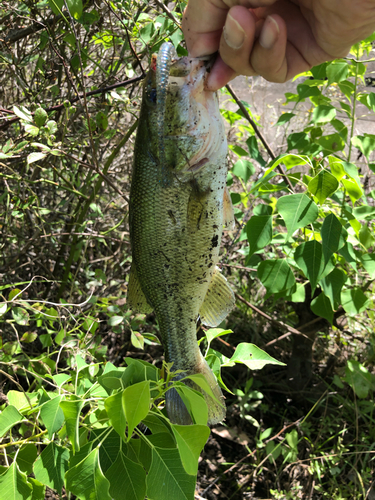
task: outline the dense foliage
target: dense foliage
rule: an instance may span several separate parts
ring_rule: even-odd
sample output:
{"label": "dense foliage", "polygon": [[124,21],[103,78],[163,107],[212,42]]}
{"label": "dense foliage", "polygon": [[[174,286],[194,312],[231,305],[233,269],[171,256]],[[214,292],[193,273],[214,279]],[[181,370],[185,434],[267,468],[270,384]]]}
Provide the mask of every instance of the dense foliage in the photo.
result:
{"label": "dense foliage", "polygon": [[[126,290],[131,262],[127,210],[133,140],[140,103],[140,84],[151,56],[165,39],[172,42],[180,55],[186,54],[179,24],[185,3],[133,1],[27,0],[23,2],[4,2],[0,7],[0,475],[0,500],[57,498],[189,500],[196,498],[372,498],[374,411],[372,396],[375,388],[374,284],[375,271],[374,242],[375,188],[373,179],[375,135],[357,132],[357,118],[366,112],[370,124],[375,110],[375,94],[364,86],[372,53],[372,38],[354,46],[348,58],[321,65],[297,79],[294,93],[285,94],[288,110],[277,118],[280,141],[276,156],[262,135],[259,115],[229,87],[221,94],[230,140],[228,183],[237,219],[236,229],[225,236],[222,263],[239,298],[237,307],[223,328],[199,332],[201,346],[222,387],[227,389],[228,426],[213,430],[217,440],[227,438],[238,451],[226,459],[215,458],[211,477],[201,461],[196,489],[197,462],[209,435],[205,399],[179,382],[173,382],[192,411],[193,427],[172,425],[163,411],[163,396],[174,375],[162,360],[154,315],[134,315],[126,306]],[[204,387],[204,379],[193,380]]]}

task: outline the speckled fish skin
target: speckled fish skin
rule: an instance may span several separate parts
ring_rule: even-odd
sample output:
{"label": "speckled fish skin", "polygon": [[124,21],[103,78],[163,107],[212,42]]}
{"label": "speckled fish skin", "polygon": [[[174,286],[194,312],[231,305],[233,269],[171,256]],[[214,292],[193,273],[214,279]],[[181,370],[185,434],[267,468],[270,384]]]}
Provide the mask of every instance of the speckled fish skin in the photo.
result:
{"label": "speckled fish skin", "polygon": [[[219,110],[217,95],[204,89],[207,61],[185,57],[173,64],[171,68],[166,100],[164,138],[166,165],[160,166],[158,150],[155,71],[151,68],[144,82],[141,112],[135,146],[133,173],[130,197],[130,230],[133,260],[140,285],[149,305],[154,309],[159,325],[167,362],[173,362],[173,370],[183,370],[185,374],[204,373],[220,404],[205,396],[209,409],[209,425],[221,421],[225,415],[225,407],[222,394],[212,373],[199,350],[196,337],[196,326],[200,308],[203,302],[218,259],[223,226],[223,200],[227,174],[226,154],[227,145],[224,127]],[[176,393],[171,390],[166,395],[167,412],[172,421],[181,424],[192,423],[189,415]]]}

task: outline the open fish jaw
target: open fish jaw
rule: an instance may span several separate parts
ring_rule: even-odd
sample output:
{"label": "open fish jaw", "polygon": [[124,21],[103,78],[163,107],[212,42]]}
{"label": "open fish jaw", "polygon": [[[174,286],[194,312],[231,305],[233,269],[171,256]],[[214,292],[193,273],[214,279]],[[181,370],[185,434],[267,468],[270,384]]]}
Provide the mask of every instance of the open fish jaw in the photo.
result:
{"label": "open fish jaw", "polygon": [[[218,400],[214,401],[202,391],[209,408],[208,423],[213,424],[225,418],[225,408],[220,388],[199,349],[196,339],[196,324],[201,308],[209,325],[220,323],[234,304],[233,294],[225,280],[216,269],[224,220],[224,197],[227,173],[226,158],[227,147],[225,133],[215,94],[204,90],[205,62],[184,57],[172,65],[166,93],[164,134],[163,141],[164,153],[162,160],[159,155],[158,120],[154,96],[156,85],[154,71],[150,71],[145,83],[140,120],[135,146],[133,175],[130,199],[130,227],[133,263],[129,284],[128,300],[130,307],[141,312],[155,311],[158,322],[167,361],[173,363],[173,370],[183,370],[183,376],[198,373],[204,374]],[[181,424],[191,423],[191,419],[175,389],[166,393],[166,407],[172,421]],[[217,300],[205,299],[214,294]]]}

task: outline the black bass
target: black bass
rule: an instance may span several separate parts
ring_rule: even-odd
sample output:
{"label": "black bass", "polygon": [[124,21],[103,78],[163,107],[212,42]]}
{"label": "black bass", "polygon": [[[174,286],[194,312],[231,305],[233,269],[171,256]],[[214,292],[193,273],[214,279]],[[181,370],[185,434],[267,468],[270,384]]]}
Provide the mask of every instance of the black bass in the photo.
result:
{"label": "black bass", "polygon": [[[197,373],[203,373],[218,401],[213,399],[191,382],[187,384],[203,393],[208,406],[208,424],[218,423],[225,417],[224,398],[213,374],[201,353],[196,338],[196,327],[198,316],[205,325],[218,326],[234,305],[234,295],[227,282],[216,267],[223,227],[233,223],[233,211],[226,186],[227,170],[227,141],[216,94],[205,90],[204,83],[211,61],[186,57],[177,60],[172,44],[164,43],[143,84],[143,97],[135,147],[132,182],[130,196],[130,230],[133,262],[128,286],[128,304],[133,310],[145,313],[155,311],[159,325],[167,362],[173,362],[172,370],[184,370],[178,378]],[[172,422],[180,424],[192,424],[191,417],[176,390],[172,389],[166,393],[166,408]]]}

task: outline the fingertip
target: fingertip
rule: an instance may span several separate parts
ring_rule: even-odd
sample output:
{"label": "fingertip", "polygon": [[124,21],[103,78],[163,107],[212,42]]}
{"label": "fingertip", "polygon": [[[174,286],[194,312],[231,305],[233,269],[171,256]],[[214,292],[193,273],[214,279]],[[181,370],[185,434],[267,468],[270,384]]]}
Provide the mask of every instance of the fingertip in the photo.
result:
{"label": "fingertip", "polygon": [[206,82],[205,86],[207,90],[212,91],[216,91],[220,89],[237,76],[236,72],[226,64],[224,62],[220,56],[218,56],[211,71],[208,76]]}

